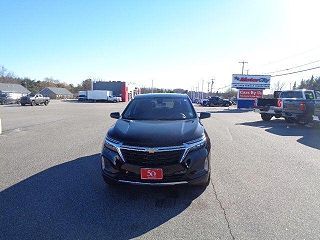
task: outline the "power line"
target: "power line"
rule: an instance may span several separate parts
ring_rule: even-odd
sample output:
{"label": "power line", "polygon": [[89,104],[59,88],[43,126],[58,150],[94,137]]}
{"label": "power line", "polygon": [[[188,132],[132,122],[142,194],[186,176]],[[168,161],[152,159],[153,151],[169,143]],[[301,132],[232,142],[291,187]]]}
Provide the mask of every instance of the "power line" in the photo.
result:
{"label": "power line", "polygon": [[272,65],[272,64],[284,61],[285,60],[293,58],[304,54],[320,48],[320,45],[319,45],[315,47],[302,52],[297,53],[290,56],[285,57],[281,59],[280,59],[267,63],[260,65],[263,66]]}
{"label": "power line", "polygon": [[297,68],[308,65],[315,63],[320,62],[320,60],[315,60],[317,61],[308,62],[310,63],[303,64],[296,66],[284,69],[271,72],[266,73],[266,74],[270,74],[280,72],[291,70]]}
{"label": "power line", "polygon": [[320,68],[320,66],[315,67],[311,68],[298,71],[286,73],[283,74],[273,75],[270,77],[275,77],[287,75],[298,73],[312,70]]}

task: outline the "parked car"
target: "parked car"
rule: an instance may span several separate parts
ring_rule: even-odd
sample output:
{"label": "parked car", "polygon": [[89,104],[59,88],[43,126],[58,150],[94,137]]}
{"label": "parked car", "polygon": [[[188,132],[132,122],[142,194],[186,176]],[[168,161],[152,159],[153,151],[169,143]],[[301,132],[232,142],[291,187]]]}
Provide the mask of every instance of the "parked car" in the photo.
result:
{"label": "parked car", "polygon": [[281,95],[282,91],[275,91],[274,93],[274,97],[272,98],[258,98],[256,102],[256,107],[255,105],[254,111],[260,114],[263,121],[269,121],[273,118],[271,117],[280,118],[282,117],[282,103],[280,95]]}
{"label": "parked car", "polygon": [[49,104],[50,100],[50,98],[48,97],[44,97],[43,95],[39,94],[30,94],[21,98],[20,102],[22,106],[29,105],[33,106],[38,105],[44,104],[46,107]]}
{"label": "parked car", "polygon": [[22,94],[20,93],[1,93],[0,96],[0,103],[1,105],[8,104],[18,104],[20,103],[20,99],[22,96]]}
{"label": "parked car", "polygon": [[112,96],[108,96],[108,101],[111,102],[115,102],[113,103],[120,102],[122,101],[122,98],[120,97]]}
{"label": "parked car", "polygon": [[[283,115],[286,119],[290,119],[291,122],[296,122],[302,124],[306,124],[310,123],[317,117],[320,100],[320,91],[307,90],[303,89],[303,90],[292,91],[288,91],[282,95],[283,99],[282,98],[283,106]],[[294,98],[291,97],[294,96]]]}
{"label": "parked car", "polygon": [[203,102],[203,106],[213,107],[217,106],[224,107],[228,107],[234,104],[229,100],[227,99],[222,99],[221,97],[215,96],[213,97],[211,97],[207,99],[207,100]]}
{"label": "parked car", "polygon": [[141,185],[178,185],[182,184],[203,185],[207,185],[210,180],[210,155],[211,147],[210,140],[201,122],[201,119],[210,117],[210,113],[202,112],[198,116],[188,96],[184,94],[170,94],[146,94],[136,96],[128,105],[122,114],[118,112],[111,113],[110,116],[118,120],[109,130],[104,141],[101,156],[102,175],[106,183],[113,185],[117,183],[123,183]]}
{"label": "parked car", "polygon": [[279,118],[283,117],[288,123],[297,123],[306,124],[312,121],[315,109],[315,103],[319,101],[320,97],[319,91],[308,90],[304,89],[296,89],[298,90],[279,91],[275,92],[275,98],[267,99],[263,98],[257,99],[257,106],[255,107],[255,111],[261,114],[262,120],[266,121],[270,121],[274,117]]}

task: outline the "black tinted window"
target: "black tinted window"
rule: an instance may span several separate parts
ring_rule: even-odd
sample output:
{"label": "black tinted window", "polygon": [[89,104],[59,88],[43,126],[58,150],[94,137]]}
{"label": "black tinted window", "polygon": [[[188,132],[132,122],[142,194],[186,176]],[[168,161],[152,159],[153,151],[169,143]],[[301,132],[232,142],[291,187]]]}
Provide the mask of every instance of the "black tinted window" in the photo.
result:
{"label": "black tinted window", "polygon": [[197,117],[192,105],[188,98],[170,97],[155,97],[153,98],[150,97],[146,98],[140,98],[132,100],[123,114],[123,119],[142,120],[174,120],[191,119]]}
{"label": "black tinted window", "polygon": [[284,91],[286,92],[282,92],[280,96],[282,97],[280,98],[303,98],[303,96],[302,91]]}

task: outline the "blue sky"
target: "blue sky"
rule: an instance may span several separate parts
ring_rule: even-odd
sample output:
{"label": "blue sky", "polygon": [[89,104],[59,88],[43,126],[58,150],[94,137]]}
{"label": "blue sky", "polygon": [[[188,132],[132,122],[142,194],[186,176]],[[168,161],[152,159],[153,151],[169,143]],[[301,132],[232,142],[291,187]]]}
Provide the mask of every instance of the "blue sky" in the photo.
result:
{"label": "blue sky", "polygon": [[[241,1],[187,0],[109,1],[53,1],[40,0],[36,1],[2,0],[0,4],[1,17],[0,64],[13,71],[19,76],[40,79],[49,77],[76,84],[87,78],[128,81],[133,82],[140,86],[150,86],[152,78],[156,87],[175,88],[180,87],[189,89],[214,77],[216,81],[214,88],[217,89],[230,83],[232,73],[239,73],[241,67],[238,61],[244,59],[248,61],[249,73],[257,74],[293,66],[320,59],[320,38],[317,32],[318,26],[317,11],[319,4],[315,1],[253,1],[245,0]],[[291,82],[313,74],[320,75],[320,73],[316,71],[277,79],[282,81]]]}

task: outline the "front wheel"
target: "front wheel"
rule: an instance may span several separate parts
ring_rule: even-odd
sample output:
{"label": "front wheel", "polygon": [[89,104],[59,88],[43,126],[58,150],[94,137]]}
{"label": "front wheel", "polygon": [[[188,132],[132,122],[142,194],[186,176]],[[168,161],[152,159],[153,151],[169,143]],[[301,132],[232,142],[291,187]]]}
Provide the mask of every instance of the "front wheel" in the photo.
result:
{"label": "front wheel", "polygon": [[50,103],[47,101],[45,101],[44,104],[46,106]]}
{"label": "front wheel", "polygon": [[270,121],[271,120],[273,116],[269,114],[262,113],[261,116],[262,120],[265,121]]}
{"label": "front wheel", "polygon": [[35,101],[32,101],[31,104],[31,106],[35,106],[36,105]]}

